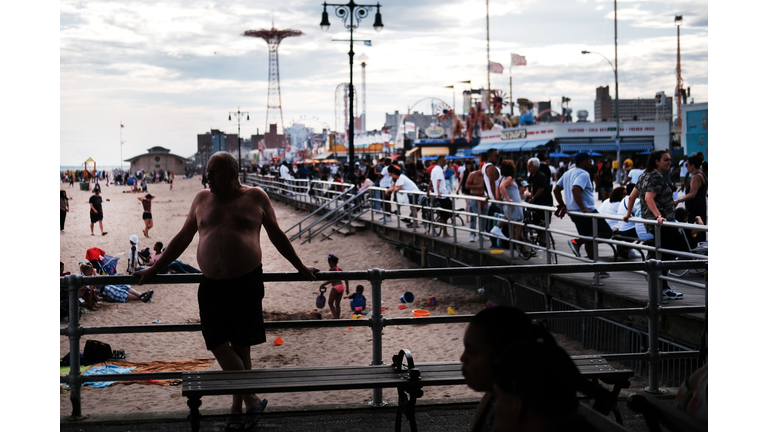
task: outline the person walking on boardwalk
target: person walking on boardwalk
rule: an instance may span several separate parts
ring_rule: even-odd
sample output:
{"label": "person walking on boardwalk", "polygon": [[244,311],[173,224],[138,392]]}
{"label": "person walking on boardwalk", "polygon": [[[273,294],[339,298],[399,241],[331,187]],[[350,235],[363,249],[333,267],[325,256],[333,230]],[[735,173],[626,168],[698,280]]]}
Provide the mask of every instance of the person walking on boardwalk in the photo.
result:
{"label": "person walking on boardwalk", "polygon": [[145,197],[138,197],[137,199],[142,203],[143,209],[143,213],[142,218],[146,227],[142,231],[145,237],[150,238],[149,234],[149,230],[153,227],[153,220],[151,210],[151,203],[154,198],[155,197],[148,193]]}
{"label": "person walking on boardwalk", "polygon": [[[591,177],[588,171],[592,163],[591,157],[586,153],[578,153],[575,157],[576,166],[572,169],[567,171],[560,179],[555,187],[554,194],[558,204],[558,211],[556,215],[561,218],[565,215],[565,209],[570,212],[597,213],[594,203],[594,188]],[[569,215],[577,229],[578,235],[591,237],[593,235],[591,218],[581,216]],[[595,260],[592,240],[570,239],[569,245],[576,256],[580,257],[579,248],[584,243],[588,259]],[[612,231],[604,219],[597,219],[597,237],[610,238]],[[600,277],[609,277],[608,273],[600,271]]]}
{"label": "person walking on boardwalk", "polygon": [[[316,268],[304,265],[279,225],[269,197],[261,188],[242,185],[239,181],[237,160],[227,152],[217,152],[210,157],[207,166],[209,190],[198,191],[183,227],[170,242],[162,256],[149,268],[133,273],[140,278],[139,284],[144,283],[179,257],[192,241],[196,233],[200,233],[197,254],[203,278],[198,291],[198,299],[202,332],[206,347],[213,353],[223,370],[251,370],[251,346],[266,342],[262,311],[264,288],[262,270],[261,230],[262,225],[276,249],[308,280],[315,280]],[[244,429],[253,428],[268,401],[253,394],[233,395],[232,414],[242,414],[242,403],[246,408],[244,423],[233,417],[227,420],[228,427],[236,423]]]}

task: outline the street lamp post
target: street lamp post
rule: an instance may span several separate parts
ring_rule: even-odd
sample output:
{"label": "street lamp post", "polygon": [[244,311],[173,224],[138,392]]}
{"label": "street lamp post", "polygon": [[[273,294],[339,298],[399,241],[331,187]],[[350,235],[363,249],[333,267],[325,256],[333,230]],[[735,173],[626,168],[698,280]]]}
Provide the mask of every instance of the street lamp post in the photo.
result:
{"label": "street lamp post", "polygon": [[[235,112],[229,112],[228,120],[231,121],[233,113],[237,117],[238,127],[238,136],[237,134],[238,142],[238,167],[239,175],[243,176],[241,165],[241,154],[240,121],[242,115],[246,115],[246,120],[250,121],[249,120],[249,112],[241,112],[238,106],[238,110]],[[243,180],[244,182],[244,177]]]}
{"label": "street lamp post", "polygon": [[617,164],[620,170],[621,165],[620,158],[620,131],[619,108],[618,76],[617,67],[614,67],[614,64],[606,57],[602,54],[597,52],[583,50],[581,54],[597,54],[601,56],[608,62],[612,69],[614,73],[615,77],[615,114],[617,126],[616,127],[616,138],[617,160]]}
{"label": "street lamp post", "polygon": [[368,16],[369,12],[376,8],[375,21],[373,27],[378,33],[383,29],[383,25],[380,12],[380,4],[372,5],[363,5],[357,4],[352,0],[347,4],[331,4],[323,3],[324,8],[320,25],[323,31],[327,31],[331,24],[328,19],[327,6],[334,7],[336,16],[342,19],[346,28],[350,30],[350,41],[349,62],[350,70],[349,93],[350,108],[349,119],[349,142],[347,172],[347,181],[355,184],[354,171],[354,109],[353,100],[354,96],[353,77],[353,61],[354,57],[353,44],[354,41],[353,36],[354,29],[359,27],[360,21]]}

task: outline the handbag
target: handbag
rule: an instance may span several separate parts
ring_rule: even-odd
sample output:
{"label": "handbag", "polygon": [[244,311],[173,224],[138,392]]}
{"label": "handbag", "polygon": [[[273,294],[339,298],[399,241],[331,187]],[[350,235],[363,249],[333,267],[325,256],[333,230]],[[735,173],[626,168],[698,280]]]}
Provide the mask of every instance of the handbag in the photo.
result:
{"label": "handbag", "polygon": [[84,364],[93,364],[103,362],[110,358],[112,355],[112,349],[110,345],[96,340],[87,340],[83,352],[83,356]]}

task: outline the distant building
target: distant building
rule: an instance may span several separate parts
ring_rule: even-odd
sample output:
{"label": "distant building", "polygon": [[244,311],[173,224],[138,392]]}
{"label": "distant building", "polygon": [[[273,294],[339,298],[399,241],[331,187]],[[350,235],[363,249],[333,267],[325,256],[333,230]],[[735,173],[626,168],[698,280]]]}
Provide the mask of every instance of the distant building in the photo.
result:
{"label": "distant building", "polygon": [[160,146],[149,148],[146,154],[141,154],[125,160],[130,163],[130,172],[134,173],[139,170],[145,170],[146,172],[163,171],[173,172],[177,174],[184,173],[189,162],[187,158],[170,153],[170,150]]}
{"label": "distant building", "polygon": [[[671,118],[672,110],[672,98],[666,98],[665,106],[657,108],[655,99],[619,99],[619,115],[620,121],[648,121],[663,120]],[[615,122],[615,101],[611,96],[609,86],[596,88],[596,97],[594,105],[595,109],[595,122]]]}
{"label": "distant building", "polygon": [[[446,132],[451,130],[452,124],[452,120],[447,120],[443,122],[439,122],[434,115],[422,113],[415,111],[409,114],[405,122],[414,124],[413,129],[407,127],[407,137],[412,140],[422,138],[427,138],[425,130],[434,124],[443,128]],[[394,114],[385,114],[385,123],[384,127],[392,134],[398,132],[398,123],[403,121],[404,115],[395,110]]]}

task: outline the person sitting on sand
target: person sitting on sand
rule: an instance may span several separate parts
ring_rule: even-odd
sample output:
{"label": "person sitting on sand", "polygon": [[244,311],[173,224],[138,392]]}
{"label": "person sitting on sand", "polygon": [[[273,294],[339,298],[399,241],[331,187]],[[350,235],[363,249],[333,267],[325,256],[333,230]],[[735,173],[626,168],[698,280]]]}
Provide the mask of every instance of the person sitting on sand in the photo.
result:
{"label": "person sitting on sand", "polygon": [[356,311],[356,308],[359,307],[363,310],[365,310],[366,304],[366,299],[363,295],[364,287],[363,285],[356,285],[356,292],[348,296],[347,298],[351,299],[350,305],[352,312]]}
{"label": "person sitting on sand", "polygon": [[139,253],[138,244],[138,237],[135,235],[131,235],[129,239],[129,243],[131,244],[131,248],[128,253],[128,266],[126,271],[128,274],[132,274],[140,268],[144,264],[148,261],[144,256]]}
{"label": "person sitting on sand", "polygon": [[[174,273],[172,274],[199,273],[203,272],[180,260],[175,260],[159,272],[161,274]],[[163,252],[163,242],[156,242],[150,254],[148,262],[149,265],[153,265],[161,256]]]}
{"label": "person sitting on sand", "polygon": [[151,203],[154,198],[151,194],[147,194],[145,197],[141,197],[137,198],[142,204],[143,208],[143,213],[142,218],[146,228],[142,231],[145,237],[150,238],[149,233],[149,229],[153,228],[153,220],[151,210]]}
{"label": "person sitting on sand", "polygon": [[[333,279],[325,282],[319,287],[322,288],[330,284],[332,288],[329,295],[328,305],[332,313],[334,319],[340,319],[340,302],[345,290],[345,283],[346,285],[346,294],[349,295],[349,284],[347,279],[343,285],[341,280]],[[339,258],[331,253],[328,256],[329,271],[343,271],[337,266]]]}
{"label": "person sitting on sand", "polygon": [[[92,292],[99,292],[110,301],[122,303],[129,301],[141,300],[141,301],[146,303],[150,301],[155,291],[151,290],[144,293],[140,293],[129,286],[131,285],[107,285],[98,287],[92,286],[90,288]],[[97,274],[95,269],[89,263],[82,263],[80,266],[80,270],[83,276],[96,276]]]}

